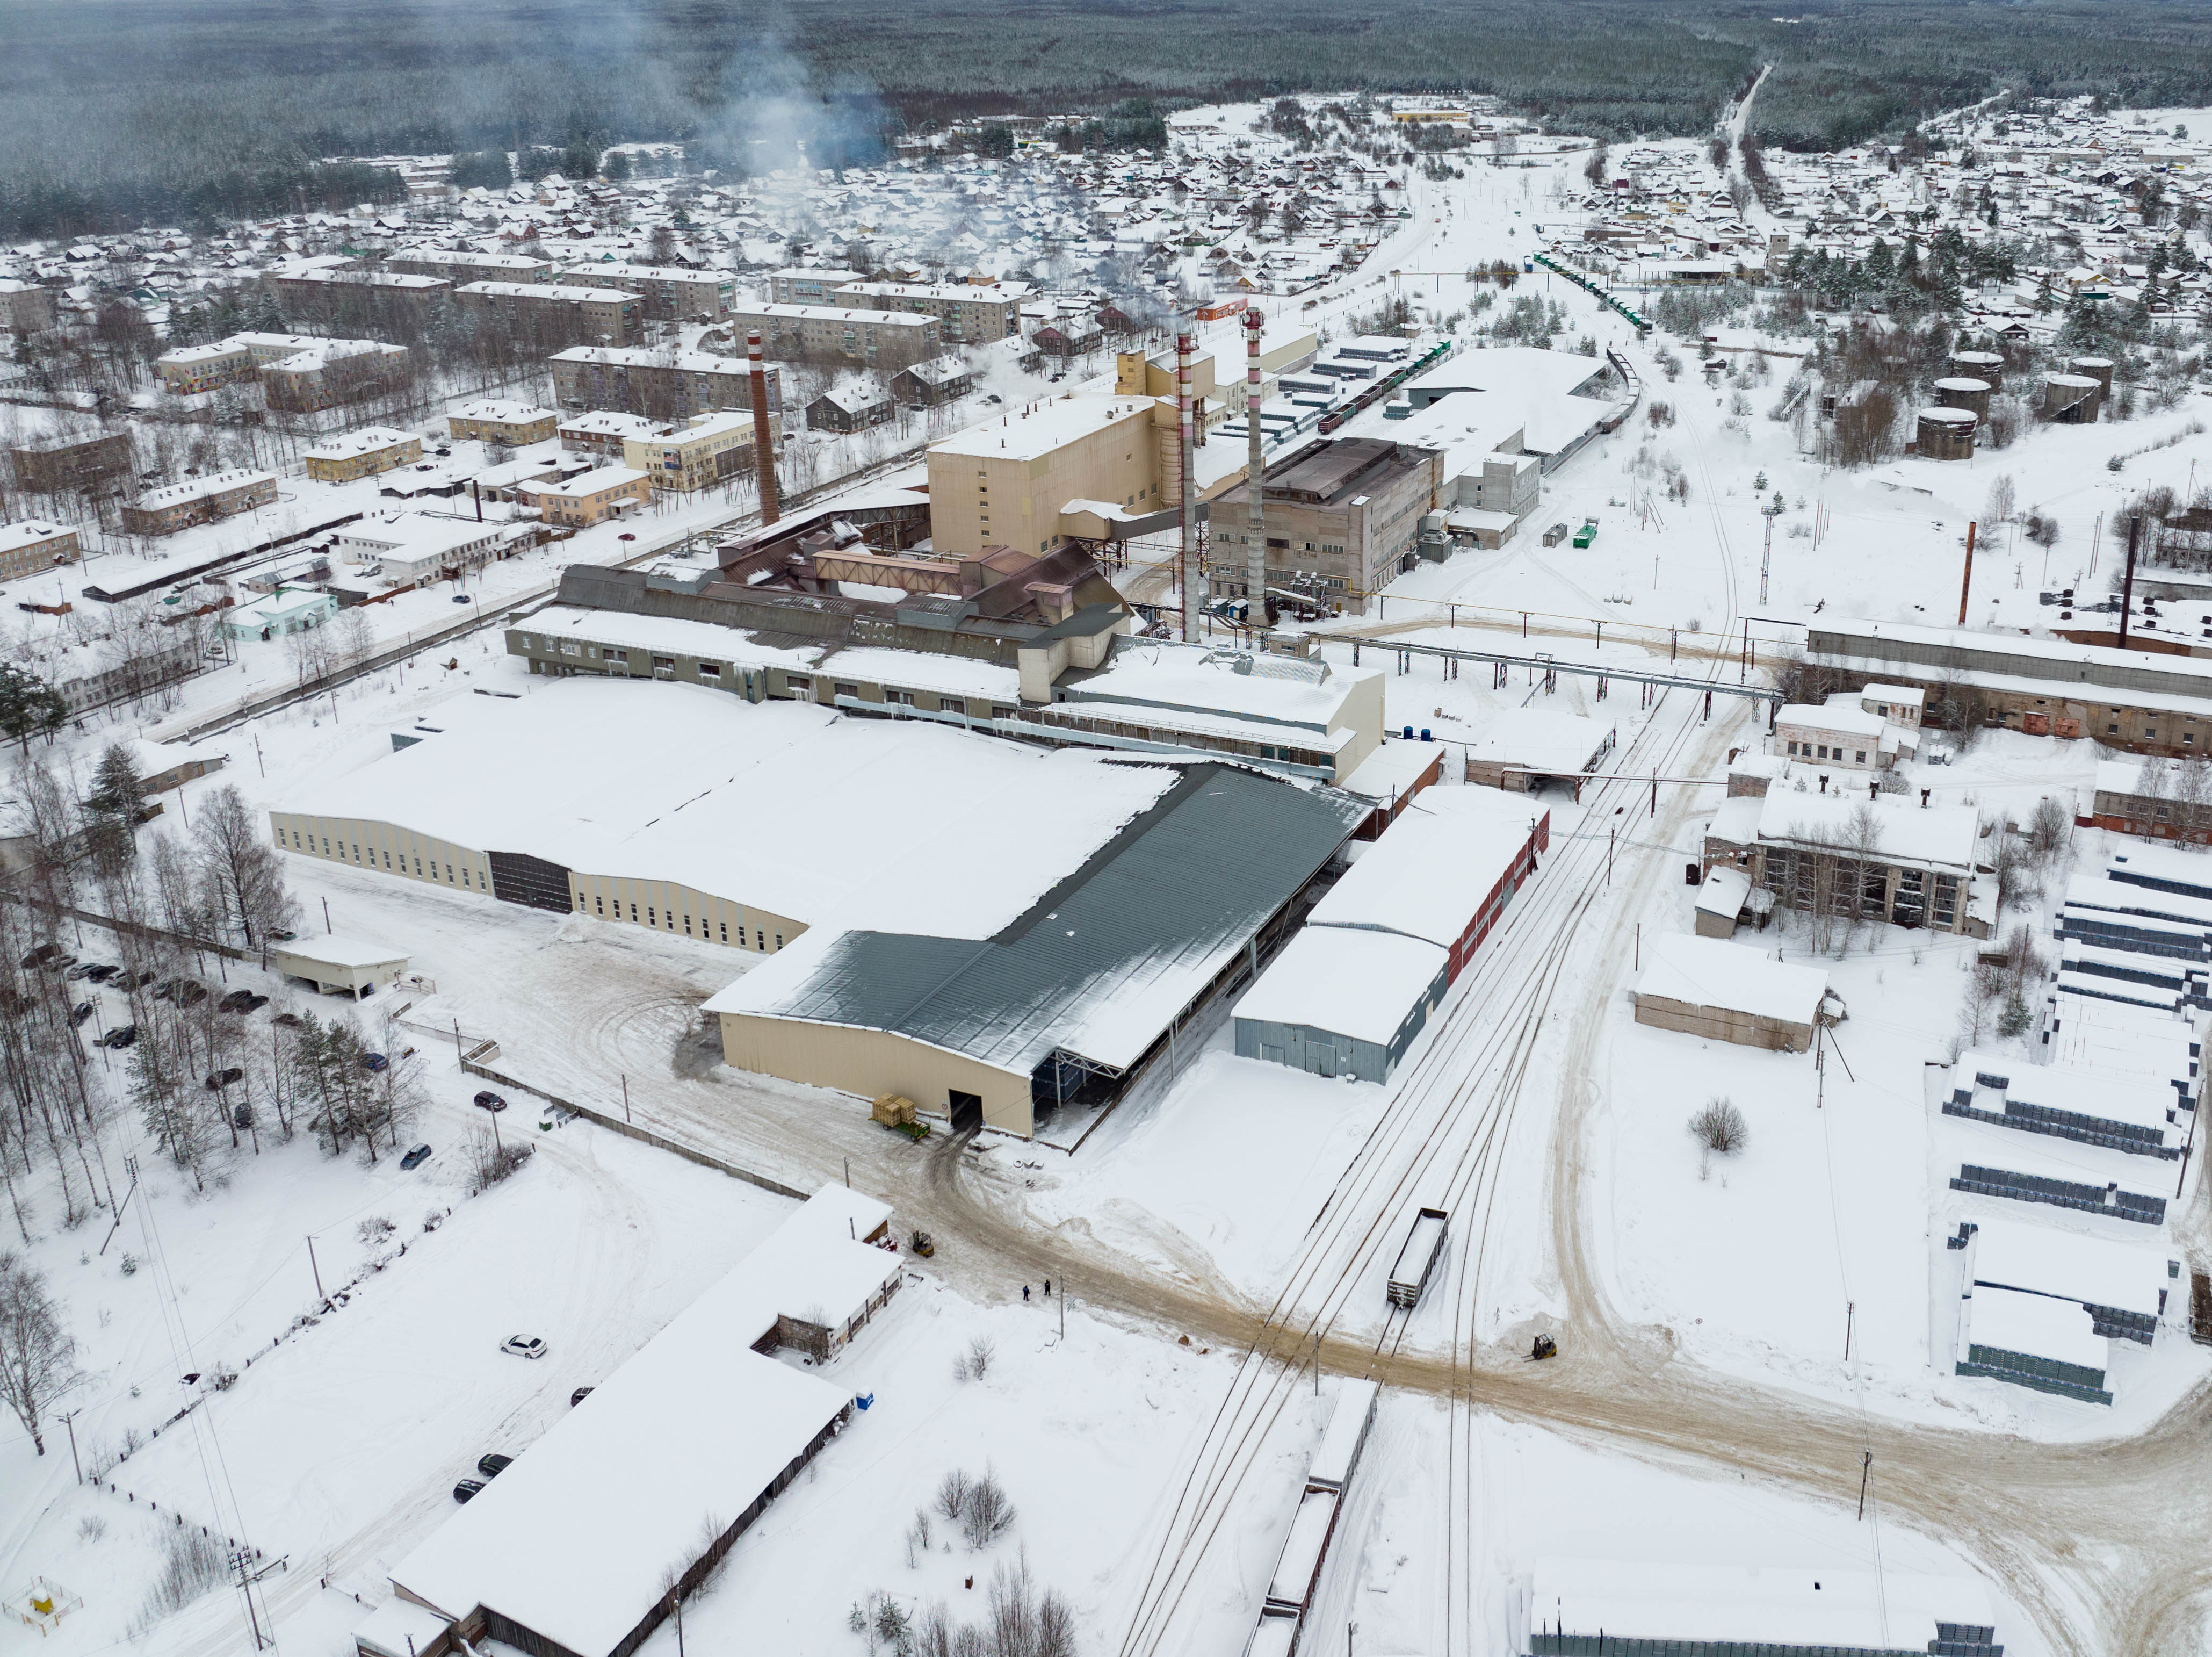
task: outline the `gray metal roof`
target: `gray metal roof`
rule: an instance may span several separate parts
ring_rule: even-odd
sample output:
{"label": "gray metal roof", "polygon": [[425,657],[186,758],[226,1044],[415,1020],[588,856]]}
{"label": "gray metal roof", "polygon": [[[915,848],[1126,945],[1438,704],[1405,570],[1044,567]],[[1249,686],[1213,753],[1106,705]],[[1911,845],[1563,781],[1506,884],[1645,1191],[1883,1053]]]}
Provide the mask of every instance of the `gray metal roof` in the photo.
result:
{"label": "gray metal roof", "polygon": [[980,941],[854,930],[837,938],[806,977],[777,1003],[752,1009],[764,1015],[888,1030],[1011,1070],[1030,1073],[1057,1047],[1115,1070],[1132,1065],[1217,972],[1334,853],[1370,807],[1334,789],[1307,790],[1237,768],[1201,764],[997,935]]}

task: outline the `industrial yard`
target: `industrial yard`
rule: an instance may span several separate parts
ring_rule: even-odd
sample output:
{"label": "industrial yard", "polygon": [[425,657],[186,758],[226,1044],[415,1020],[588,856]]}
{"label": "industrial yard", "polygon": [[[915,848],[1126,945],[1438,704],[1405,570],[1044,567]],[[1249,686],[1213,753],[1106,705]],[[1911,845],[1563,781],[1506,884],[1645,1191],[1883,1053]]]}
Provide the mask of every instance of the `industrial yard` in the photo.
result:
{"label": "industrial yard", "polygon": [[[1972,106],[1916,125],[1913,145],[1790,154],[1743,147],[1756,79],[1705,139],[1600,143],[1477,96],[1194,104],[1109,159],[1022,117],[956,124],[859,168],[699,171],[672,143],[605,149],[597,175],[463,184],[453,156],[392,156],[406,201],[198,233],[0,249],[22,349],[0,387],[9,823],[0,843],[0,1605],[56,1657],[290,1649],[324,1657],[633,1657],[762,1644],[826,1654],[1561,1653],[1677,1650],[2189,1654],[2208,1625],[2201,1419],[2212,1389],[2212,1216],[2195,1142],[2212,978],[2212,691],[2203,180],[2212,111]],[[119,295],[149,331],[131,385],[85,341]]]}

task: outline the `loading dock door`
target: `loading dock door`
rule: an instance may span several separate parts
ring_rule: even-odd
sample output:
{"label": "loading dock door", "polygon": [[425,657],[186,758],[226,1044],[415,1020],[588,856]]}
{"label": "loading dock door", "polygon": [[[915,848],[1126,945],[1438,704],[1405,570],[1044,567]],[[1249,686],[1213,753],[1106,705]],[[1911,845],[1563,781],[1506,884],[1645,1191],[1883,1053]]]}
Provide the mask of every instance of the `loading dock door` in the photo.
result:
{"label": "loading dock door", "polygon": [[956,1090],[948,1090],[951,1131],[957,1133],[981,1129],[983,1124],[982,1101],[980,1096]]}
{"label": "loading dock door", "polygon": [[490,868],[494,896],[502,900],[568,913],[572,908],[568,868],[526,854],[489,851],[486,856]]}

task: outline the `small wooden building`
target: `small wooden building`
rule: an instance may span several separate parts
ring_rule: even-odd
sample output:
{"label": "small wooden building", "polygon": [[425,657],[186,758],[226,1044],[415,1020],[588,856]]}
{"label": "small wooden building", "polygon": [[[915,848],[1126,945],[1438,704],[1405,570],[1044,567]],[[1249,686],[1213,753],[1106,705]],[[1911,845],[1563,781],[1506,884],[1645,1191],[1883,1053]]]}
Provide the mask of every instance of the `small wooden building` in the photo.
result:
{"label": "small wooden building", "polygon": [[1786,1053],[1808,1051],[1828,985],[1824,969],[1781,963],[1759,950],[1711,937],[1676,935],[1658,939],[1633,993],[1638,1023]]}

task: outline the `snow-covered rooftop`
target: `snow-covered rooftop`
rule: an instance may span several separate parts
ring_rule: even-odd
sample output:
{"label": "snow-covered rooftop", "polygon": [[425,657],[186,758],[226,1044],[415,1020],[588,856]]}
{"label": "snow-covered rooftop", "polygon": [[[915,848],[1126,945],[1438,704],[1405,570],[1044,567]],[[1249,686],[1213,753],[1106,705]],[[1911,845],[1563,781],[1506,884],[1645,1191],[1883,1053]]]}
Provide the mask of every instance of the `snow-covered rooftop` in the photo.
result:
{"label": "snow-covered rooftop", "polygon": [[2166,1252],[2134,1243],[2004,1219],[1978,1220],[1978,1231],[1971,1241],[1973,1282],[2156,1317],[2169,1279]]}
{"label": "snow-covered rooftop", "polygon": [[1976,1580],[1808,1567],[1735,1565],[1680,1559],[1600,1560],[1549,1557],[1536,1560],[1531,1585],[1530,1617],[1534,1629],[1620,1637],[1887,1652],[1924,1649],[1935,1638],[1938,1622],[1989,1626],[1993,1623],[1988,1591]]}
{"label": "snow-covered rooftop", "polygon": [[1717,1008],[1800,1024],[1810,1023],[1828,985],[1825,970],[1777,961],[1753,947],[1689,935],[1666,935],[1650,945],[1653,962],[1640,975],[1634,992],[1699,1007]]}
{"label": "snow-covered rooftop", "polygon": [[1413,1008],[1438,989],[1448,966],[1448,952],[1442,946],[1393,932],[1310,926],[1298,932],[1234,1007],[1238,1020],[1287,1024],[1326,1030],[1387,1047],[1394,1041]]}

